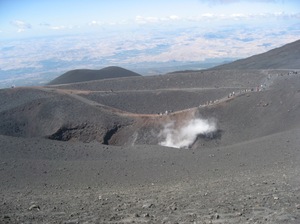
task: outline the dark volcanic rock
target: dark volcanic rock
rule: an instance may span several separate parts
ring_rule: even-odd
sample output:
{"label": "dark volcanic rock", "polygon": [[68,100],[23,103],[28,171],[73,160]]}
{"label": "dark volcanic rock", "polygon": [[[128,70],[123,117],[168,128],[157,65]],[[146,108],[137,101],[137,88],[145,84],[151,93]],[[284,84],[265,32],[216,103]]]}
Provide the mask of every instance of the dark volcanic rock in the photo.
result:
{"label": "dark volcanic rock", "polygon": [[[95,140],[99,142],[104,142],[107,130],[113,129],[117,125],[121,126],[130,124],[133,120],[125,117],[121,117],[102,108],[92,105],[88,102],[77,100],[67,94],[48,91],[43,91],[42,89],[28,88],[15,88],[0,92],[1,97],[4,107],[1,107],[0,114],[0,134],[5,135],[21,137],[46,137],[55,140],[67,141],[72,140],[87,142]],[[22,93],[24,97],[24,101],[18,99]]]}
{"label": "dark volcanic rock", "polygon": [[120,67],[114,66],[110,66],[112,67],[107,67],[99,70],[81,69],[80,69],[69,71],[58,77],[50,82],[49,83],[48,85],[55,85],[71,83],[83,82],[96,80],[120,78],[125,77],[140,76],[140,75],[136,73]]}
{"label": "dark volcanic rock", "polygon": [[[270,223],[287,223],[298,224],[300,219],[300,177],[300,75],[299,71],[271,70],[238,70],[232,69],[174,73],[163,76],[122,78],[55,86],[5,89],[0,91],[0,223]],[[215,118],[218,130],[211,135],[199,134],[191,148],[170,148],[157,145],[166,137],[159,134],[168,125],[177,130],[193,118]],[[151,113],[168,108],[176,110],[160,115]],[[208,100],[213,101],[199,107],[197,105]],[[184,130],[184,135],[194,130]]]}
{"label": "dark volcanic rock", "polygon": [[221,70],[230,69],[300,69],[300,40],[290,43],[278,48],[269,51],[265,53],[259,54],[248,58],[235,61],[231,63],[215,67],[214,69],[223,69]]}

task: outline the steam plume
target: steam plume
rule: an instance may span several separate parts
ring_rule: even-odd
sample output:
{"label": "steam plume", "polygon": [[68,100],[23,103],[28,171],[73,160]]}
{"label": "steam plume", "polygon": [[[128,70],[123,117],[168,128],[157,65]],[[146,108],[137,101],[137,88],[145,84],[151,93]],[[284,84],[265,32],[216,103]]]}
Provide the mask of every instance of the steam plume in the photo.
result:
{"label": "steam plume", "polygon": [[191,146],[196,140],[198,135],[210,135],[217,131],[217,126],[215,121],[213,120],[207,120],[198,118],[194,118],[185,122],[184,124],[179,127],[176,127],[175,122],[171,122],[166,124],[163,129],[159,135],[160,138],[161,136],[164,140],[158,144],[164,146],[178,148],[187,148]]}

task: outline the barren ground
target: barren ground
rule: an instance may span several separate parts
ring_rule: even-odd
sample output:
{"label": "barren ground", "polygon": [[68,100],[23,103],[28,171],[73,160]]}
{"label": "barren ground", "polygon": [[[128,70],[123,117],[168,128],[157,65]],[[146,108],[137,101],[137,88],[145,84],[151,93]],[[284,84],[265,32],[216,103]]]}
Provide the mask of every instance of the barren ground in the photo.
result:
{"label": "barren ground", "polygon": [[[299,223],[300,217],[300,147],[300,73],[289,75],[288,71],[270,70],[251,70],[247,71],[229,70],[227,71],[207,71],[152,77],[140,77],[81,83],[68,85],[0,90],[0,127],[0,190],[0,223],[267,223]],[[179,122],[192,116],[207,118],[215,118],[218,122],[219,137],[211,139],[198,138],[190,149],[178,149],[159,146],[158,134],[165,122],[172,121]],[[166,115],[157,114],[165,110],[172,111]],[[234,91],[236,95],[228,99],[228,94]],[[258,93],[256,87],[263,85]]]}

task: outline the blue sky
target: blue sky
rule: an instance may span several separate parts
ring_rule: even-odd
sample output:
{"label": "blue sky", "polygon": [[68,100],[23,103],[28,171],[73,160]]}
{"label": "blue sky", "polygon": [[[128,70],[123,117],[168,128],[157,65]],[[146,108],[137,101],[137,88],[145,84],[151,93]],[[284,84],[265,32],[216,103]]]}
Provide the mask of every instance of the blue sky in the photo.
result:
{"label": "blue sky", "polygon": [[18,38],[48,35],[73,34],[78,34],[88,32],[98,32],[99,25],[105,28],[118,29],[120,28],[129,29],[133,27],[149,24],[156,25],[167,24],[171,22],[175,23],[174,25],[193,21],[204,25],[210,23],[218,24],[227,23],[235,23],[239,20],[249,23],[268,23],[280,20],[279,23],[290,21],[299,21],[300,13],[300,1],[296,0],[226,0],[150,0],[89,0],[23,0],[0,0],[0,38]]}

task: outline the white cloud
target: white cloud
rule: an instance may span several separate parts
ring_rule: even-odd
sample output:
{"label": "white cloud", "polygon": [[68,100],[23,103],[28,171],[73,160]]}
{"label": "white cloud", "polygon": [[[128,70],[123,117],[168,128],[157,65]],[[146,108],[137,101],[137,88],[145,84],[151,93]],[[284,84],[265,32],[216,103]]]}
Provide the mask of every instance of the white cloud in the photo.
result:
{"label": "white cloud", "polygon": [[272,16],[278,18],[284,19],[291,18],[300,19],[300,13],[292,13],[288,14],[290,13],[280,12],[275,12],[269,16]]}
{"label": "white cloud", "polygon": [[230,14],[215,14],[207,12],[207,13],[200,14],[202,15],[186,18],[180,18],[183,20],[192,21],[190,22],[207,21],[213,21],[234,20],[254,20],[259,19],[263,21],[265,19],[300,19],[300,13],[289,13],[283,12],[263,13],[242,13],[238,12]]}
{"label": "white cloud", "polygon": [[135,21],[139,24],[155,23],[159,22],[161,20],[157,17],[150,17],[136,16]]}
{"label": "white cloud", "polygon": [[64,26],[51,26],[50,29],[55,30],[62,30],[67,28]]}
{"label": "white cloud", "polygon": [[41,26],[51,30],[63,30],[77,28],[81,28],[78,26],[73,26],[57,25],[53,25],[49,23],[41,22],[43,23],[38,24]]}
{"label": "white cloud", "polygon": [[90,22],[87,24],[90,26],[99,26],[105,24],[103,22],[94,20]]}
{"label": "white cloud", "polygon": [[216,15],[209,13],[205,13],[201,15],[201,17],[206,18],[211,18],[216,17]]}
{"label": "white cloud", "polygon": [[52,26],[48,23],[43,22],[43,23],[38,24],[41,26],[43,26],[47,27]]}
{"label": "white cloud", "polygon": [[278,2],[275,0],[198,0],[201,2],[211,4],[229,4],[241,2],[249,2],[253,3],[254,2],[258,2],[271,3]]}
{"label": "white cloud", "polygon": [[14,20],[16,21],[11,21],[11,23],[10,24],[18,28],[17,32],[23,32],[28,29],[31,29],[32,28],[31,24],[24,22],[26,21],[18,20]]}
{"label": "white cloud", "polygon": [[148,24],[148,23],[150,24],[164,22],[173,21],[177,21],[181,19],[182,18],[176,15],[170,15],[172,16],[162,17],[151,17],[135,16],[137,17],[135,19],[136,23],[141,24]]}
{"label": "white cloud", "polygon": [[180,17],[176,15],[172,15],[168,17],[171,19],[169,20],[179,20],[180,18]]}
{"label": "white cloud", "polygon": [[245,19],[249,18],[249,15],[244,14],[240,13],[236,13],[229,15],[229,18],[231,18],[235,20]]}
{"label": "white cloud", "polygon": [[49,28],[52,30],[68,30],[66,29],[70,30],[73,29],[80,28],[80,26],[70,26],[58,25],[56,26],[50,26]]}
{"label": "white cloud", "polygon": [[300,13],[294,13],[296,14],[292,14],[291,17],[295,18],[300,19]]}

